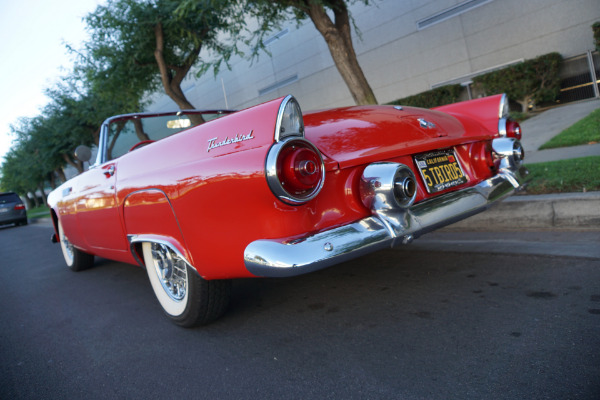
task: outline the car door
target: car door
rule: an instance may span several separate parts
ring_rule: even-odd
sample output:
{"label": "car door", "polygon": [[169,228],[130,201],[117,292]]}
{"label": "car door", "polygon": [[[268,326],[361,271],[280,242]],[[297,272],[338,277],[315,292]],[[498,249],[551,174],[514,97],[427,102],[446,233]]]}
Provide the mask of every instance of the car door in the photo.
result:
{"label": "car door", "polygon": [[86,172],[85,180],[80,185],[76,207],[78,221],[86,241],[91,248],[113,250],[127,250],[128,246],[121,219],[118,202],[116,196],[116,186],[117,164],[116,160],[105,163]]}

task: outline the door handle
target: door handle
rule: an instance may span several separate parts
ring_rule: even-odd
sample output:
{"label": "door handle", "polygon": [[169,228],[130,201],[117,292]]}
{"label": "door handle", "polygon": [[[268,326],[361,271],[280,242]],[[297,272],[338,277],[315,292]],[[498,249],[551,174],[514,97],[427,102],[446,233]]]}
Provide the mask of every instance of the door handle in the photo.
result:
{"label": "door handle", "polygon": [[113,176],[115,172],[115,167],[114,165],[110,165],[106,171],[104,171],[104,174],[106,178],[109,178]]}

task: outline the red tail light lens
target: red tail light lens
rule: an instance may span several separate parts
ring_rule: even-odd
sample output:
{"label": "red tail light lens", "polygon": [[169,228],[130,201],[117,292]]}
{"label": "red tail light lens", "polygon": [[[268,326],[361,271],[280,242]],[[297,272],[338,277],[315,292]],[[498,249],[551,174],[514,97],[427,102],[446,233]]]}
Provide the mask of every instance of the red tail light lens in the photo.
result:
{"label": "red tail light lens", "polygon": [[516,140],[521,140],[522,134],[520,124],[517,122],[509,119],[508,121],[507,119],[506,129],[506,133],[507,137],[510,137],[518,139]]}
{"label": "red tail light lens", "polygon": [[17,204],[14,208],[14,210],[23,210],[25,209],[25,205],[23,204]]}
{"label": "red tail light lens", "polygon": [[273,145],[267,158],[267,178],[270,188],[279,199],[289,204],[296,205],[302,204],[314,198],[322,188],[325,174],[323,161],[319,151],[309,142],[303,139],[289,138]]}
{"label": "red tail light lens", "polygon": [[503,137],[510,137],[515,139],[520,140],[522,136],[521,128],[519,123],[509,118],[501,118],[498,125],[499,135]]}

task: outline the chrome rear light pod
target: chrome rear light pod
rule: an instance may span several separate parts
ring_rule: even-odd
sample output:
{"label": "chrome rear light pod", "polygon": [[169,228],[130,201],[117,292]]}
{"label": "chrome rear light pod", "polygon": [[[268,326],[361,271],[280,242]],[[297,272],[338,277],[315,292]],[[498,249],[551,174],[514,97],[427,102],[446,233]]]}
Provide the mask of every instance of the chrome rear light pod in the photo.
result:
{"label": "chrome rear light pod", "polygon": [[507,168],[514,169],[520,167],[523,161],[525,154],[524,149],[520,141],[514,138],[497,138],[492,141],[492,147],[494,152],[501,160],[500,169]]}
{"label": "chrome rear light pod", "polygon": [[268,185],[275,196],[283,202],[290,205],[301,205],[315,198],[323,187],[325,178],[325,168],[323,159],[319,150],[310,142],[301,138],[291,136],[273,144],[267,155],[265,169]]}
{"label": "chrome rear light pod", "polygon": [[361,181],[360,191],[363,204],[375,212],[400,208],[408,208],[413,204],[417,193],[417,182],[413,171],[407,166],[403,164],[390,162],[378,162],[368,165],[364,170]]}

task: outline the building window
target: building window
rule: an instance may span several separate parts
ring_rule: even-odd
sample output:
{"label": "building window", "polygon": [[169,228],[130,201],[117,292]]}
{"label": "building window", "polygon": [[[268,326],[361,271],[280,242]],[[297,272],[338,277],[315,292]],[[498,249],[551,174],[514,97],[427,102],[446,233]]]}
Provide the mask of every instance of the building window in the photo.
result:
{"label": "building window", "polygon": [[441,22],[459,15],[474,9],[485,4],[489,3],[494,0],[467,0],[452,7],[421,20],[417,22],[417,29],[421,30]]}

